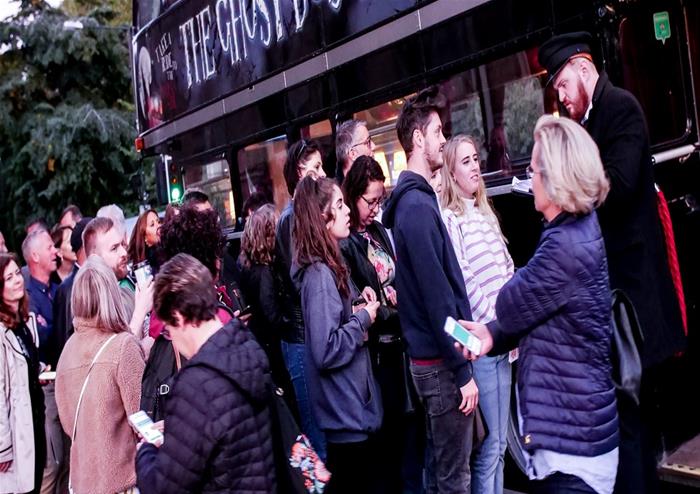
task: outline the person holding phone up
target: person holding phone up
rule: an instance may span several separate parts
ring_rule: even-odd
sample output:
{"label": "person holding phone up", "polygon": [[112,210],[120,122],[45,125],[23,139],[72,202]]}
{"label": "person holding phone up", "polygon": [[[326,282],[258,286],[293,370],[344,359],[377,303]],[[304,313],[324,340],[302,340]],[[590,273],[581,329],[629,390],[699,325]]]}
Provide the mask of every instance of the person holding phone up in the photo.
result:
{"label": "person holding phone up", "polygon": [[[528,472],[535,493],[612,493],[615,481],[618,461],[618,420],[610,357],[612,331],[611,318],[612,295],[609,284],[605,246],[595,210],[605,199],[609,186],[595,143],[581,126],[568,119],[545,115],[538,120],[534,133],[535,141],[529,173],[532,179],[535,207],[544,216],[545,226],[534,256],[500,289],[495,306],[497,319],[487,324],[459,321],[482,341],[481,354],[499,355],[519,345],[520,352],[517,378],[518,418],[521,443],[528,458]],[[475,358],[466,348],[463,355]]]}

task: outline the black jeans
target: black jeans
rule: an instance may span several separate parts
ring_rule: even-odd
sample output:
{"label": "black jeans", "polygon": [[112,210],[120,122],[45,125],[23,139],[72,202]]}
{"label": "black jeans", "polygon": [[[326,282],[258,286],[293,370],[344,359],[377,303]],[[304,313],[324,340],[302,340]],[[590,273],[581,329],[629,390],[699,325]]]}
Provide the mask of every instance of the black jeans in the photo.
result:
{"label": "black jeans", "polygon": [[417,392],[425,410],[427,438],[426,481],[426,493],[431,494],[469,494],[471,490],[469,461],[471,453],[474,415],[465,416],[459,409],[461,394],[456,384],[454,373],[443,364],[431,365],[417,365],[411,364],[411,371]]}
{"label": "black jeans", "polygon": [[578,477],[560,472],[556,472],[542,480],[531,481],[532,490],[532,494],[596,494],[596,491]]}

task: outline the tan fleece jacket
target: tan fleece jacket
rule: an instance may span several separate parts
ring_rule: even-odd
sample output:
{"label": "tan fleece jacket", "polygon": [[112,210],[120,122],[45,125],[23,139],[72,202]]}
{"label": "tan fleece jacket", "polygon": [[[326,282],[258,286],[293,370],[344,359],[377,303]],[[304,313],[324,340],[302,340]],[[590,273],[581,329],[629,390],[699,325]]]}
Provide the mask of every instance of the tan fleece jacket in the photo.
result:
{"label": "tan fleece jacket", "polygon": [[[76,437],[71,449],[70,466],[72,486],[76,494],[113,494],[137,485],[134,465],[137,437],[127,421],[127,416],[139,410],[142,377],[145,365],[143,353],[137,340],[130,333],[124,332],[112,340],[104,350],[90,373],[90,379],[84,394],[78,418]],[[94,327],[91,322],[76,317],[74,321],[75,332],[67,342],[57,365],[56,388],[56,400],[62,426],[67,435],[71,438],[79,394],[91,362],[102,344],[113,334]]]}

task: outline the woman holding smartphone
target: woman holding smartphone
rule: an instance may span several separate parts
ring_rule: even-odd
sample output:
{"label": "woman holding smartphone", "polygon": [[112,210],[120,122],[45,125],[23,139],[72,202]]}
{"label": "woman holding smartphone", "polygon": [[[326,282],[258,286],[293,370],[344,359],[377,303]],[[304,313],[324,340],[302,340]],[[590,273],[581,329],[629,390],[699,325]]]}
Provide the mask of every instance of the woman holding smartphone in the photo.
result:
{"label": "woman holding smartphone", "polygon": [[45,459],[44,398],[39,379],[41,365],[38,354],[38,335],[34,315],[28,311],[28,298],[17,259],[14,254],[2,253],[0,257],[0,290],[1,294],[0,303],[0,493],[36,493],[40,492]]}
{"label": "woman holding smartphone", "polygon": [[[442,182],[439,195],[442,208],[442,214],[461,269],[474,321],[488,323],[496,319],[495,308],[497,295],[505,283],[513,276],[514,268],[496,217],[487,198],[485,184],[481,176],[479,150],[474,138],[457,134],[444,145],[445,168],[442,172]],[[491,357],[483,357],[474,363],[474,377],[479,390],[479,405],[489,432],[480,448],[472,452],[471,467],[471,491],[480,494],[498,494],[503,492],[503,475],[507,428],[510,409],[511,367],[508,354]]]}
{"label": "woman holding smartphone", "polygon": [[381,424],[382,416],[381,398],[372,371],[369,352],[366,345],[368,329],[374,321],[380,304],[374,291],[369,288],[362,290],[367,304],[353,308],[352,301],[360,294],[349,278],[349,272],[343,261],[338,243],[350,234],[349,207],[344,203],[341,191],[332,179],[305,177],[297,186],[294,203],[293,244],[295,248],[292,278],[300,292],[305,331],[306,357],[307,365],[305,369],[312,411],[327,440],[327,465],[332,474],[327,493],[369,491],[372,450],[370,440]]}
{"label": "woman holding smartphone", "polygon": [[57,365],[56,384],[56,400],[63,429],[72,440],[70,459],[70,483],[74,493],[112,494],[132,491],[136,485],[135,454],[138,437],[128,422],[128,416],[138,411],[142,376],[145,364],[143,353],[138,341],[129,330],[126,314],[115,275],[99,257],[92,255],[75,277],[71,300],[74,317],[75,332],[68,340]]}

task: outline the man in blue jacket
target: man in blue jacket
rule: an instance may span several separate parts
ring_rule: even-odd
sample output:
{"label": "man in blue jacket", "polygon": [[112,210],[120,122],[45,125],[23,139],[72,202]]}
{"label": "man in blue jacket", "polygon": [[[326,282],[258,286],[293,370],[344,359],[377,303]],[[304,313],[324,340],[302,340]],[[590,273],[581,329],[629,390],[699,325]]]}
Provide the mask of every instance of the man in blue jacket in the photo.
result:
{"label": "man in blue jacket", "polygon": [[408,157],[407,170],[403,172],[387,204],[383,219],[386,226],[393,229],[397,255],[396,286],[399,299],[399,316],[411,361],[411,371],[416,388],[426,412],[426,425],[428,429],[427,493],[470,493],[470,475],[469,464],[474,410],[478,402],[478,389],[472,377],[472,366],[455,350],[452,339],[443,329],[448,315],[460,320],[471,316],[463,279],[450,239],[441,218],[437,198],[429,183],[432,173],[443,166],[442,149],[445,143],[439,112],[444,105],[444,100],[435,86],[420,92],[415,98],[405,104],[397,123],[398,138]]}

